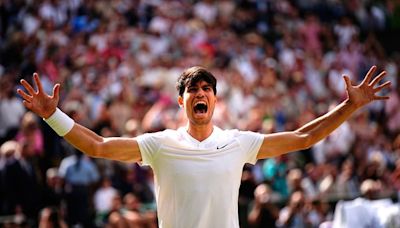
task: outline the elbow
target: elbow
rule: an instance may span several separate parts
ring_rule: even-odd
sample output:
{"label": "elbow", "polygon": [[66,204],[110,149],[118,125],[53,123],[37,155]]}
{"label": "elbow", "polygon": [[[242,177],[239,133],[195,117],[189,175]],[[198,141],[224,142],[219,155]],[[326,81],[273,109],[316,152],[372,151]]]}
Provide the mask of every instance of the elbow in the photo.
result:
{"label": "elbow", "polygon": [[299,140],[299,142],[298,144],[301,150],[303,150],[308,149],[314,145],[315,141],[315,140],[312,134],[310,133],[298,132],[297,130],[296,134]]}
{"label": "elbow", "polygon": [[102,156],[104,148],[104,139],[100,139],[102,140],[97,140],[93,142],[92,143],[90,151],[90,153],[88,153],[89,156],[97,158],[103,157]]}

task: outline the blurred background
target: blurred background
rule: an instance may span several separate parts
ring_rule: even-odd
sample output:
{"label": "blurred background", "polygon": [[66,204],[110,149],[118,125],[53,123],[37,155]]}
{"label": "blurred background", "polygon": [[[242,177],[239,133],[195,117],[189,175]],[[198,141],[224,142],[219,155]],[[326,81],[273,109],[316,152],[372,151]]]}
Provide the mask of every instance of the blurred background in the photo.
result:
{"label": "blurred background", "polygon": [[309,149],[284,156],[258,161],[257,165],[244,167],[239,199],[240,227],[383,227],[388,224],[400,228],[399,198],[400,194],[400,89],[399,81],[400,52],[400,0],[394,0],[246,0],[200,0],[196,1],[160,0],[0,0],[0,227],[157,227],[157,220],[152,170],[148,167],[90,158],[72,148],[35,115],[27,111],[16,93],[21,78],[31,82],[33,72],[38,72],[49,94],[55,83],[61,83],[61,97],[59,107],[77,122],[104,136],[132,136],[185,125],[185,120],[176,102],[175,80],[185,68],[195,65],[207,67],[218,79],[218,102],[214,115],[215,124],[222,128],[236,128],[264,133],[292,130],[326,112],[346,97],[342,75],[347,74],[354,83],[358,83],[373,64],[388,72],[384,79],[392,82],[391,89],[382,93],[391,95],[389,101],[373,103],[356,113],[330,136]]}

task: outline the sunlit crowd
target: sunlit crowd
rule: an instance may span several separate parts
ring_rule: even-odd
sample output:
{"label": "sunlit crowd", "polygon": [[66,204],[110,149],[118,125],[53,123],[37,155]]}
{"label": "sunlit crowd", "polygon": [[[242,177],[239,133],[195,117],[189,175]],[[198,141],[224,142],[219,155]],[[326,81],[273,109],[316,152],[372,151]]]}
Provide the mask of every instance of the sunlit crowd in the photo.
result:
{"label": "sunlit crowd", "polygon": [[185,125],[186,121],[182,109],[177,105],[176,79],[185,68],[196,65],[204,66],[218,78],[218,100],[214,115],[214,124],[222,128],[234,128],[269,133],[295,129],[321,115],[346,98],[343,74],[348,75],[354,83],[360,81],[372,64],[387,72],[385,79],[392,82],[391,88],[384,91],[391,99],[373,103],[356,113],[328,137],[309,149],[278,157],[258,161],[255,166],[245,166],[239,196],[239,214],[241,227],[330,227],[338,201],[360,198],[371,199],[391,198],[397,203],[400,193],[400,89],[399,78],[400,54],[386,36],[400,30],[400,3],[389,1],[220,0],[181,1],[177,0],[62,0],[2,0],[0,7],[0,224],[6,227],[158,227],[152,170],[146,166],[89,158],[57,136],[39,117],[25,109],[20,98],[16,93],[21,78],[32,82],[32,73],[38,72],[46,90],[50,95],[54,84],[61,83],[60,108],[77,122],[104,136],[132,136]]}

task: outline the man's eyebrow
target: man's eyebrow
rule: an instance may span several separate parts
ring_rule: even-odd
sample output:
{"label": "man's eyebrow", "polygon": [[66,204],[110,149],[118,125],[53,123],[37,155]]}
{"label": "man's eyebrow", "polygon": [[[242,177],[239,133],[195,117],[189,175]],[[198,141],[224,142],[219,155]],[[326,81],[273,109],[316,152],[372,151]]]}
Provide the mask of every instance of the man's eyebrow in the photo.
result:
{"label": "man's eyebrow", "polygon": [[204,87],[212,87],[212,84],[211,83],[207,83],[207,81],[205,85],[200,85],[197,83],[191,84],[187,86],[187,88],[191,88]]}

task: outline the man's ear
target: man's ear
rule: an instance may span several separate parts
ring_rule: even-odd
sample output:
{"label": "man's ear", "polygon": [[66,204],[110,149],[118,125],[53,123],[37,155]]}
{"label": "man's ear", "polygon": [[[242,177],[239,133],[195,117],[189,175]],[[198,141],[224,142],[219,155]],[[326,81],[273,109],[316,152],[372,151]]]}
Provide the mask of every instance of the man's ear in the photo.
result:
{"label": "man's ear", "polygon": [[183,97],[182,96],[178,96],[177,101],[180,107],[183,107]]}

